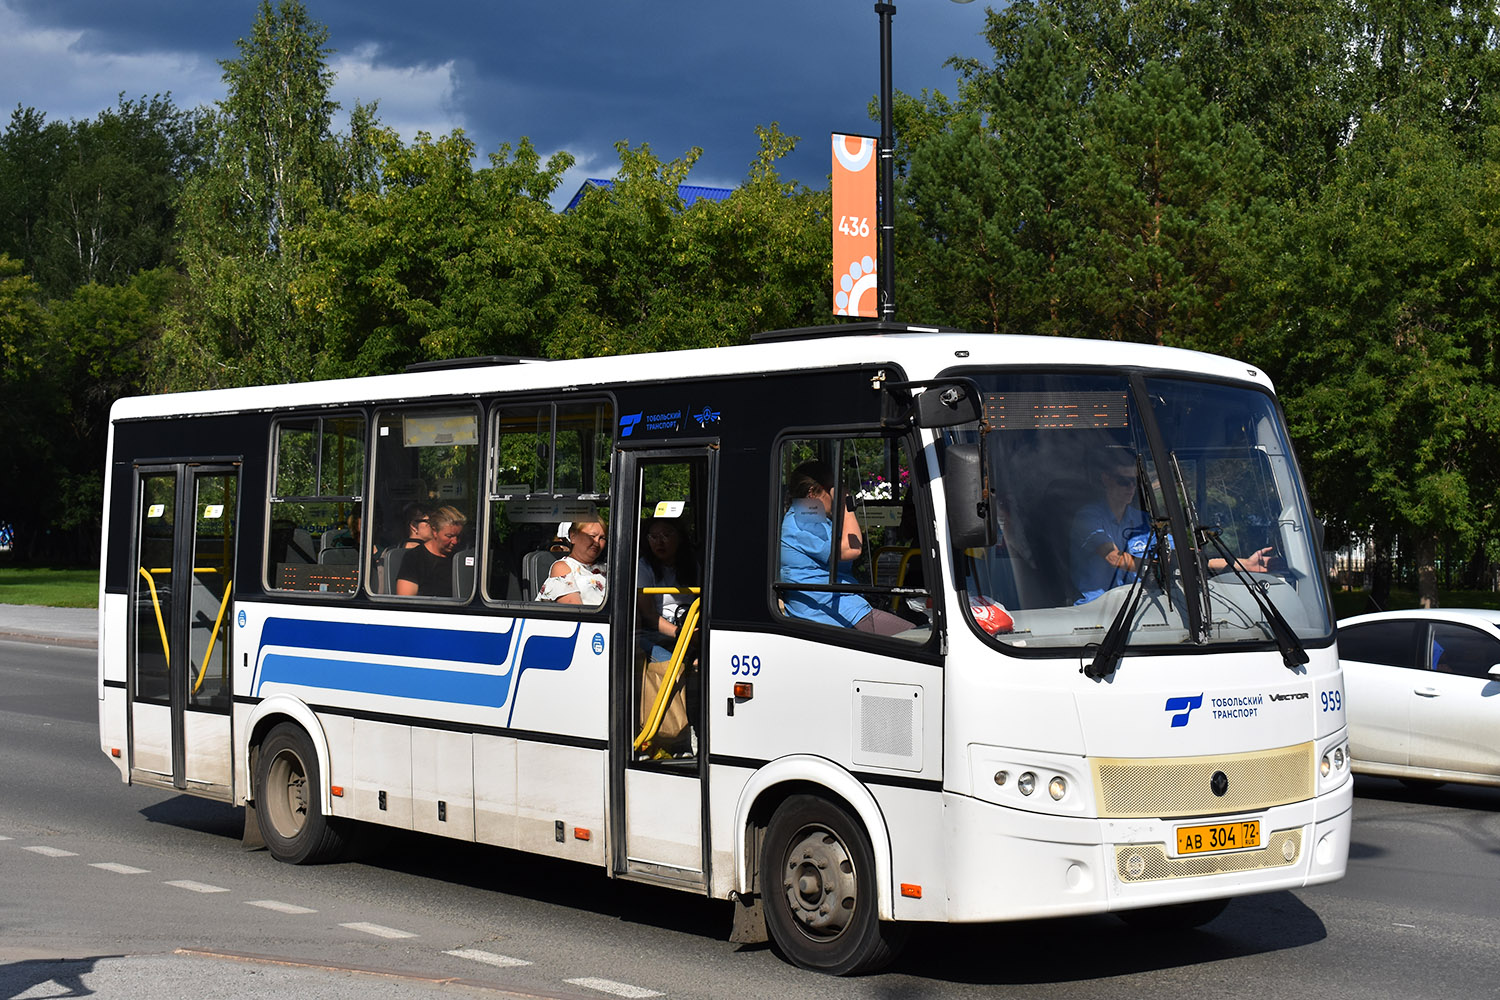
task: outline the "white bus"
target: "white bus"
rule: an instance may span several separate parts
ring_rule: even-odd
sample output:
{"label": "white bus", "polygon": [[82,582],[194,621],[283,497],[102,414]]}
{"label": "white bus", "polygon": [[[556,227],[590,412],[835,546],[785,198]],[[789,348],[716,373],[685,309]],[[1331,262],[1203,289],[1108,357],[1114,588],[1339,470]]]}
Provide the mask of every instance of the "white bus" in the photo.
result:
{"label": "white bus", "polygon": [[1314,521],[1271,383],[1255,368],[1219,357],[1146,346],[854,324],[762,335],[745,347],[549,362],[479,359],[388,376],[123,399],[112,410],[104,523],[98,689],[102,746],[126,781],[245,805],[247,838],[288,862],[326,861],[364,824],[379,824],[599,865],[607,874],[735,901],[732,941],[771,940],[794,964],[840,974],[888,962],[910,922],[987,922],[1106,912],[1154,926],[1192,926],[1216,917],[1230,897],[1334,881],[1346,871],[1352,797],[1341,679]]}

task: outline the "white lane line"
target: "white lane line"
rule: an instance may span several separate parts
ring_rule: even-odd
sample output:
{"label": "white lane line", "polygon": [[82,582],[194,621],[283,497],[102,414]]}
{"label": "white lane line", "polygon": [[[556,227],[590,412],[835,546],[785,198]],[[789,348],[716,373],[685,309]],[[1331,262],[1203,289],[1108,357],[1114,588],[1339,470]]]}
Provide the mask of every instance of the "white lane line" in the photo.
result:
{"label": "white lane line", "polygon": [[46,846],[28,846],[23,849],[41,855],[54,858],[71,857],[77,856],[76,853],[58,848]]}
{"label": "white lane line", "polygon": [[565,980],[568,984],[582,987],[618,996],[639,1000],[665,995],[661,992],[599,978],[587,977]]}
{"label": "white lane line", "polygon": [[258,900],[254,901],[247,901],[247,905],[253,906],[286,914],[299,915],[316,913],[317,910],[296,905],[273,900]]}
{"label": "white lane line", "polygon": [[229,892],[229,889],[190,880],[171,880],[164,883],[179,888],[200,893],[208,893]]}
{"label": "white lane line", "polygon": [[118,863],[91,863],[91,866],[104,870],[124,875],[149,874],[149,870],[142,869]]}
{"label": "white lane line", "polygon": [[532,965],[529,961],[492,953],[479,949],[465,948],[445,951],[445,954],[475,961],[498,967],[511,967]]}
{"label": "white lane line", "polygon": [[8,841],[14,839],[4,835],[0,835],[0,841]]}
{"label": "white lane line", "polygon": [[410,938],[418,936],[416,934],[368,922],[342,923],[340,926],[353,930],[372,935],[390,939]]}

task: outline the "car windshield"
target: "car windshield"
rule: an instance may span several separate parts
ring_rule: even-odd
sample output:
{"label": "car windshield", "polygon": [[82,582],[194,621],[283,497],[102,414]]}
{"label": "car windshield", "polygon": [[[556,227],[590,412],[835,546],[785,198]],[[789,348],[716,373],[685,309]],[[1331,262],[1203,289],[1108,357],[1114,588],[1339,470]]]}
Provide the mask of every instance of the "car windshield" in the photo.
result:
{"label": "car windshield", "polygon": [[[1015,648],[1087,647],[1102,640],[1123,605],[1137,602],[1124,640],[1129,647],[1191,645],[1196,648],[1273,640],[1277,611],[1300,641],[1322,639],[1331,629],[1323,580],[1300,480],[1278,409],[1270,395],[1250,388],[1182,379],[1105,374],[1006,373],[975,377],[984,395],[986,430],[982,437],[998,529],[996,545],[960,553],[971,612],[982,626],[992,603],[1008,609],[1015,628],[995,637]],[[972,425],[945,432],[947,442],[980,440],[979,430]]]}

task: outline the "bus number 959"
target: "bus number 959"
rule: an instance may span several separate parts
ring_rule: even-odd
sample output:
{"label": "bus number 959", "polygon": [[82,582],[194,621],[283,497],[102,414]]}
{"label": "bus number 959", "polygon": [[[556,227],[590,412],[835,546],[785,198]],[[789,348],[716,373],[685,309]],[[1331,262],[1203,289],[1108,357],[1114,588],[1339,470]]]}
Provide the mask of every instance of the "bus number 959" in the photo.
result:
{"label": "bus number 959", "polygon": [[759,656],[747,656],[733,655],[731,658],[732,676],[758,676],[761,669],[761,661]]}

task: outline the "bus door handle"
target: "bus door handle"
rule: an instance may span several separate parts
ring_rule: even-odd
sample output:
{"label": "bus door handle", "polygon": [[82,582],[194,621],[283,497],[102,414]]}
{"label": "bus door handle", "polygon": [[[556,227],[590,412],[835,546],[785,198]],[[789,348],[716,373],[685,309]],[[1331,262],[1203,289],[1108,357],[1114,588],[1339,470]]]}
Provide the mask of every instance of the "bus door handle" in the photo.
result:
{"label": "bus door handle", "polygon": [[1415,694],[1422,697],[1432,698],[1440,696],[1440,692],[1436,687],[1428,686],[1413,689]]}

